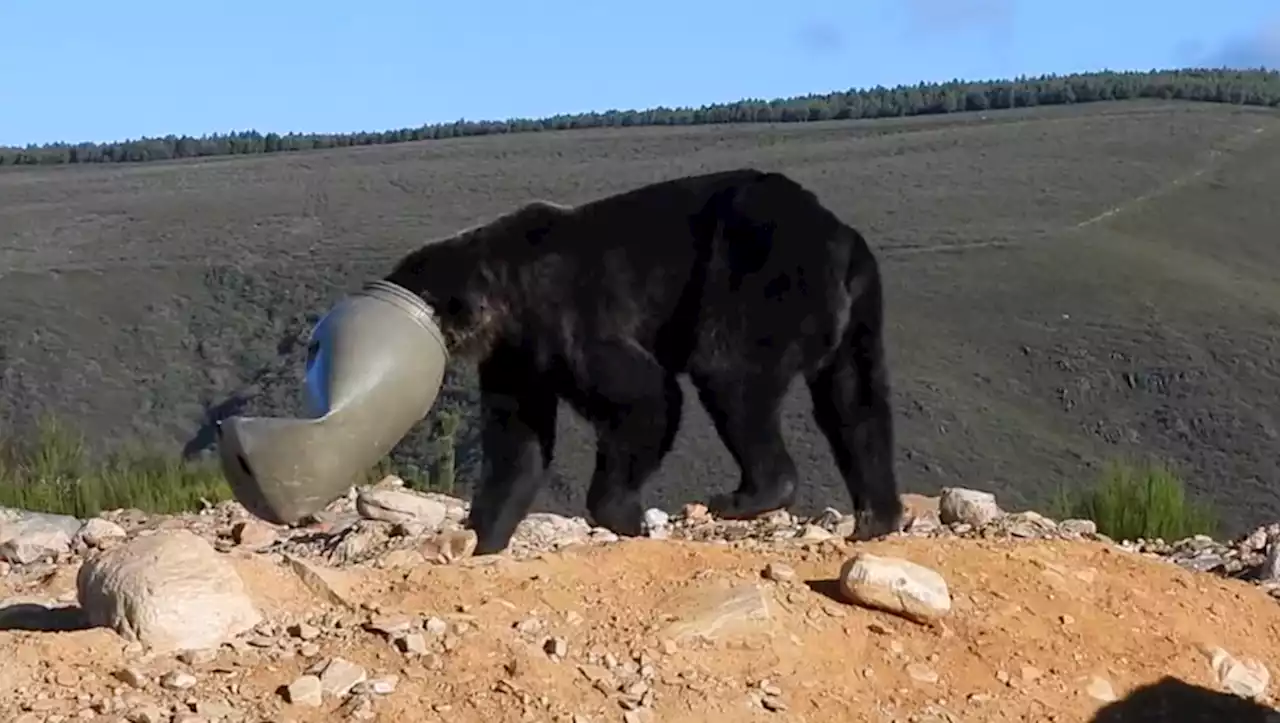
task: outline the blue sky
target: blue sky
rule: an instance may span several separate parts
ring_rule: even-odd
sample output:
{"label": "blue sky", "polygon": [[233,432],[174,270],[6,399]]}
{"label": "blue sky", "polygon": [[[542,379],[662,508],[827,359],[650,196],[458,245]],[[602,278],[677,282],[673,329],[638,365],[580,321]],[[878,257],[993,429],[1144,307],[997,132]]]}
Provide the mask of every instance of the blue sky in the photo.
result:
{"label": "blue sky", "polygon": [[199,4],[150,0],[4,0],[0,5],[0,82],[6,90],[0,121],[0,145],[69,141],[106,141],[171,133],[196,135],[233,130],[340,132],[397,128],[462,118],[486,119],[661,105],[676,106],[952,78],[977,79],[1098,69],[1141,69],[1203,63],[1280,66],[1280,8],[1275,0],[1235,0],[1212,3],[1181,0],[753,0],[648,0],[622,3],[605,0],[535,0],[334,2],[330,0],[211,0]]}

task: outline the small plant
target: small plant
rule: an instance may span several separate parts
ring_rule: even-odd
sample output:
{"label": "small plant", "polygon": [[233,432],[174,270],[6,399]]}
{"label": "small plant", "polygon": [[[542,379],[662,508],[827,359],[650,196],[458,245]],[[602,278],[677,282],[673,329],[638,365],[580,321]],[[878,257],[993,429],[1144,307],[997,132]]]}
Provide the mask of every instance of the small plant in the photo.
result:
{"label": "small plant", "polygon": [[1107,464],[1101,477],[1091,490],[1060,490],[1053,506],[1056,516],[1089,519],[1095,522],[1100,532],[1118,540],[1155,539],[1176,540],[1199,534],[1212,535],[1217,527],[1217,520],[1212,510],[1189,499],[1180,478],[1166,466],[1156,463],[1132,464],[1114,461]]}
{"label": "small plant", "polygon": [[[82,435],[50,415],[37,421],[35,439],[23,440],[0,435],[0,506],[88,518],[109,509],[134,508],[148,513],[169,514],[197,510],[206,505],[234,498],[217,460],[189,461],[129,444],[97,461],[91,461]],[[442,412],[436,442],[440,449],[435,480],[413,465],[397,465],[385,458],[352,481],[357,484],[374,484],[390,474],[397,474],[411,487],[452,493],[455,481],[454,457],[455,435],[461,420],[456,412]]]}
{"label": "small plant", "polygon": [[38,420],[35,440],[7,439],[0,443],[0,506],[87,517],[108,509],[134,508],[153,513],[172,513],[198,509],[203,505],[231,498],[231,491],[216,463],[207,461],[189,462],[133,446],[114,452],[98,463],[90,463],[82,435],[50,416]]}
{"label": "small plant", "polygon": [[439,491],[446,494],[452,494],[456,483],[456,433],[460,425],[461,417],[456,410],[442,411],[439,417],[439,434],[437,438],[437,443],[439,451],[437,459],[437,469],[433,486]]}

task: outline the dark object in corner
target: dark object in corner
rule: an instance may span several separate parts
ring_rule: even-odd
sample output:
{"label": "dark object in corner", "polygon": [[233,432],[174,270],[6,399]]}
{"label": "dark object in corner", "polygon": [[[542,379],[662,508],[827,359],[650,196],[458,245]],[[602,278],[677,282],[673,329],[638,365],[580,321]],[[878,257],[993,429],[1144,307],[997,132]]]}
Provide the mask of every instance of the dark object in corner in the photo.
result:
{"label": "dark object in corner", "polygon": [[1109,704],[1098,711],[1090,723],[1280,723],[1280,713],[1273,709],[1235,695],[1190,684],[1176,678],[1167,676],[1154,683],[1137,689],[1124,699]]}

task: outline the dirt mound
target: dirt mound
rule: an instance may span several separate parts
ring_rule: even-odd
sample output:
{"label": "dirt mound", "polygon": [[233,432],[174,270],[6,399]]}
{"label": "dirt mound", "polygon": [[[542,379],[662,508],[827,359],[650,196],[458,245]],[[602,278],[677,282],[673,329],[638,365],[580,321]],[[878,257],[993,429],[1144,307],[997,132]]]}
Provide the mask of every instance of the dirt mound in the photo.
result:
{"label": "dirt mound", "polygon": [[[202,516],[160,519],[117,513],[72,547],[7,567],[0,579],[0,692],[0,719],[22,721],[310,721],[349,720],[482,722],[507,721],[910,721],[1271,720],[1269,673],[1280,661],[1280,610],[1263,586],[1197,571],[1046,521],[1060,540],[1020,536],[1035,514],[1007,515],[963,536],[964,521],[941,523],[928,508],[901,534],[871,544],[853,544],[834,531],[849,520],[839,515],[806,521],[781,516],[755,523],[716,523],[694,509],[649,534],[661,539],[615,539],[578,521],[545,516],[526,525],[511,552],[487,557],[442,554],[440,540],[461,534],[447,523],[433,537],[403,521],[343,519],[341,512],[313,529],[271,529],[229,504]],[[77,562],[95,546],[111,548],[167,528],[189,529],[209,540],[236,569],[264,621],[215,649],[156,654],[106,628],[82,629],[74,607],[41,607],[75,600]],[[930,625],[847,602],[837,579],[843,563],[858,551],[907,560],[939,572],[948,584],[952,608]],[[363,536],[362,561],[337,564],[335,554],[354,537]]]}

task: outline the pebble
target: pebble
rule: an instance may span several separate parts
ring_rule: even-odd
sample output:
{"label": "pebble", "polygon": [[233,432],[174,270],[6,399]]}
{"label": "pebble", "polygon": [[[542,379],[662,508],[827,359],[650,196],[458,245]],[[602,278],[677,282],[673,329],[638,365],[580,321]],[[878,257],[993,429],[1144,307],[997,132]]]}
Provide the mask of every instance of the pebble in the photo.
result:
{"label": "pebble", "polygon": [[308,674],[300,677],[290,684],[286,690],[288,700],[291,704],[310,706],[319,706],[322,702],[322,686],[319,676]]}
{"label": "pebble", "polygon": [[785,564],[776,562],[771,562],[764,568],[764,576],[768,579],[778,582],[792,582],[796,577],[796,571],[791,567]]}
{"label": "pebble", "polygon": [[1117,698],[1112,685],[1108,680],[1095,675],[1091,677],[1086,687],[1086,692],[1089,697],[1102,702],[1114,702]]}
{"label": "pebble", "polygon": [[365,694],[384,695],[388,695],[394,692],[398,684],[399,680],[398,676],[392,675],[362,681],[352,688],[352,694],[359,695]]}
{"label": "pebble", "polygon": [[930,667],[920,663],[911,663],[906,666],[906,671],[910,677],[918,682],[928,683],[932,684],[937,682],[939,678],[938,673]]}
{"label": "pebble", "polygon": [[336,657],[329,660],[320,676],[322,691],[336,697],[346,696],[357,684],[364,682],[367,678],[367,671],[362,667],[340,657]]}
{"label": "pebble", "polygon": [[255,520],[245,520],[236,523],[232,528],[232,537],[236,544],[251,550],[259,550],[271,546],[276,542],[278,535],[275,529],[263,522]]}
{"label": "pebble", "polygon": [[404,635],[396,639],[396,646],[404,653],[410,655],[420,655],[424,654],[429,650],[425,639],[423,635],[415,632]]}
{"label": "pebble", "polygon": [[198,682],[197,678],[192,674],[181,671],[171,671],[162,676],[159,682],[162,687],[172,690],[186,690],[195,686]]}

